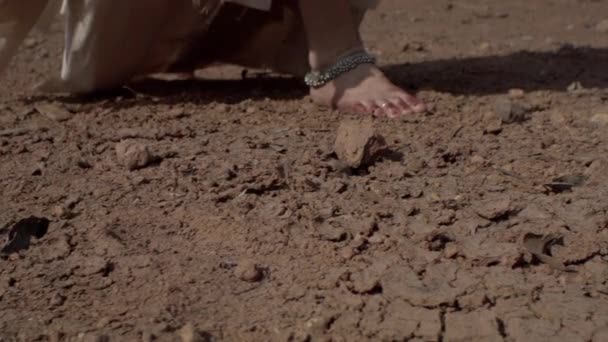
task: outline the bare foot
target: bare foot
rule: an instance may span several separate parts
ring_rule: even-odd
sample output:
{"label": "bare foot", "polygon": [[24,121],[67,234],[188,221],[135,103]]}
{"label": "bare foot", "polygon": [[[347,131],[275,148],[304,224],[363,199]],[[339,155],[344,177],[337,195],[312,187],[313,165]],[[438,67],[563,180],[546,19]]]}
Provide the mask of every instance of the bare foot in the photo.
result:
{"label": "bare foot", "polygon": [[369,64],[363,64],[351,71],[342,75],[336,79],[320,88],[311,89],[311,96],[317,104],[341,110],[384,117],[395,118],[415,112],[419,113],[427,111],[424,103],[392,83],[386,77],[376,66]]}

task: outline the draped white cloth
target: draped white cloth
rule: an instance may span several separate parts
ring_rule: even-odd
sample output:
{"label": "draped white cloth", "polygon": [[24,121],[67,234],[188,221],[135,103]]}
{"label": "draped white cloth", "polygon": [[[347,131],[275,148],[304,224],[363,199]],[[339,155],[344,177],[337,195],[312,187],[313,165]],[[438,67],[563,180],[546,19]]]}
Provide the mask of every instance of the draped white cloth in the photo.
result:
{"label": "draped white cloth", "polygon": [[[59,13],[63,14],[65,22],[65,42],[61,75],[46,82],[45,89],[72,92],[88,92],[120,85],[138,76],[165,71],[180,60],[196,43],[194,38],[201,37],[223,4],[229,2],[265,12],[271,10],[272,0],[0,0],[0,73],[6,68],[23,41],[34,27],[46,30]],[[302,63],[306,56],[305,43],[299,21],[290,20],[287,15],[285,20],[263,28],[235,54],[226,58],[230,62],[273,68],[294,73],[302,73]],[[363,13],[368,9],[375,6],[379,0],[351,0],[354,10]]]}

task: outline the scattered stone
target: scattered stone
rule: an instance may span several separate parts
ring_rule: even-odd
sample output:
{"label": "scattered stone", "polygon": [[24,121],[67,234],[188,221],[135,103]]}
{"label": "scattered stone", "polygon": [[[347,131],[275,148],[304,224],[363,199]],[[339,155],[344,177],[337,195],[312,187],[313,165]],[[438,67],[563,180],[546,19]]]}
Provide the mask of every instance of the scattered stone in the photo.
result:
{"label": "scattered stone", "polygon": [[46,167],[46,163],[44,162],[37,162],[31,172],[31,175],[36,176],[41,176],[43,171]]}
{"label": "scattered stone", "polygon": [[174,119],[178,119],[183,118],[189,116],[189,114],[184,110],[186,109],[177,107],[170,110],[164,113],[163,113],[162,117],[167,120]]}
{"label": "scattered stone", "polygon": [[38,45],[38,41],[34,38],[28,38],[23,41],[23,43],[24,47],[28,48],[28,49],[36,47]]}
{"label": "scattered stone", "polygon": [[497,134],[501,133],[503,129],[502,124],[502,120],[498,118],[499,119],[492,120],[487,124],[484,130],[484,133],[489,134]]}
{"label": "scattered stone", "polygon": [[512,123],[521,122],[525,120],[528,109],[522,105],[509,98],[501,98],[495,101],[493,109],[496,116],[500,118],[502,122],[507,124]]}
{"label": "scattered stone", "polygon": [[373,293],[378,291],[381,289],[380,280],[380,275],[375,272],[370,272],[369,270],[365,270],[365,271],[351,275],[352,285],[351,290],[356,293],[362,294],[367,293]]}
{"label": "scattered stone", "polygon": [[96,328],[98,329],[102,329],[109,325],[111,321],[109,317],[102,317],[96,324]]}
{"label": "scattered stone", "polygon": [[376,233],[372,235],[372,236],[368,238],[368,242],[371,244],[380,244],[384,243],[387,239],[388,238],[384,235],[379,233]]}
{"label": "scattered stone", "polygon": [[146,145],[140,143],[129,141],[122,141],[116,145],[116,154],[119,162],[129,170],[135,170],[143,168],[159,160],[160,158],[152,154]]}
{"label": "scattered stone", "polygon": [[478,155],[474,155],[470,158],[470,162],[473,164],[478,165],[483,165],[486,163],[486,159]]}
{"label": "scattered stone", "polygon": [[484,51],[486,51],[490,49],[491,45],[489,42],[482,42],[479,46],[479,50]]}
{"label": "scattered stone", "polygon": [[59,293],[55,293],[50,300],[49,303],[52,307],[62,306],[65,302],[67,298],[61,294]]}
{"label": "scattered stone", "polygon": [[540,147],[544,149],[546,149],[552,146],[556,143],[556,140],[554,136],[548,135],[546,135],[541,138]]}
{"label": "scattered stone", "polygon": [[69,120],[73,116],[70,112],[63,108],[62,108],[55,104],[39,104],[34,107],[39,113],[54,121],[61,122]]}
{"label": "scattered stone", "polygon": [[337,137],[334,146],[334,150],[340,160],[349,167],[355,169],[372,164],[378,153],[386,148],[386,143],[384,138],[380,135],[375,133],[372,120],[368,119],[363,121],[357,120],[351,120],[343,121],[338,128]]}
{"label": "scattered stone", "polygon": [[516,209],[513,207],[510,199],[504,198],[506,199],[490,200],[486,200],[480,203],[475,209],[477,214],[481,217],[488,220],[495,221],[504,218],[514,211]]}
{"label": "scattered stone", "polygon": [[512,99],[520,99],[524,97],[525,96],[525,92],[523,89],[515,88],[514,88],[509,90],[509,97]]}
{"label": "scattered stone", "polygon": [[457,244],[453,243],[448,243],[445,245],[444,252],[444,256],[449,259],[451,259],[457,257],[459,253],[459,248]]}
{"label": "scattered stone", "polygon": [[601,21],[595,26],[596,31],[604,33],[608,32],[608,19],[605,19]]}
{"label": "scattered stone", "polygon": [[312,339],[310,340],[314,341],[321,340],[321,337],[325,335],[332,322],[335,320],[335,316],[328,314],[322,314],[312,318],[305,323],[306,330]]}
{"label": "scattered stone", "polygon": [[202,340],[198,338],[198,333],[192,323],[188,323],[182,327],[179,331],[179,335],[181,339],[182,342],[197,342]]}
{"label": "scattered stone", "polygon": [[68,208],[62,205],[58,205],[53,208],[53,215],[58,218],[63,219],[69,219],[73,217],[74,217],[74,213]]}
{"label": "scattered stone", "polygon": [[[91,287],[96,290],[103,290],[110,287],[110,286],[114,284],[114,282],[112,278],[108,277],[99,277],[95,282],[91,283]],[[105,269],[104,272],[106,271]]]}
{"label": "scattered stone", "polygon": [[347,246],[343,248],[342,248],[339,253],[342,258],[346,260],[348,260],[352,258],[356,255],[359,254],[359,250],[358,249],[351,246]]}
{"label": "scattered stone", "polygon": [[83,256],[84,260],[78,272],[80,275],[87,276],[106,272],[110,267],[109,261],[102,257],[96,256],[90,256],[88,257],[84,257]]}
{"label": "scattered stone", "polygon": [[235,269],[235,274],[240,280],[248,282],[257,282],[263,279],[264,274],[262,268],[253,261],[247,260],[239,263]]}
{"label": "scattered stone", "polygon": [[583,91],[585,89],[582,84],[578,81],[572,83],[567,87],[567,91],[571,93],[575,93]]}
{"label": "scattered stone", "polygon": [[596,114],[590,118],[590,122],[598,126],[608,126],[608,113],[599,113],[601,114]]}
{"label": "scattered stone", "polygon": [[472,10],[472,14],[476,17],[481,19],[485,19],[493,17],[491,9],[490,10],[489,6],[484,4],[485,5],[471,6],[470,9]]}
{"label": "scattered stone", "polygon": [[326,224],[322,224],[318,231],[320,238],[327,241],[336,242],[344,241],[347,237],[347,233],[343,228],[339,227],[335,227],[330,224],[324,223]]}

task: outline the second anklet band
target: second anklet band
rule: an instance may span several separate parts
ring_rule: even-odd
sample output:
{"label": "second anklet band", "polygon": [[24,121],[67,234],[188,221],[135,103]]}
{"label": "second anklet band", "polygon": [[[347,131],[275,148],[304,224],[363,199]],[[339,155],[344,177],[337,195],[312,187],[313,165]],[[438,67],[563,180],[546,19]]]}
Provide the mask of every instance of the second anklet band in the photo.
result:
{"label": "second anklet band", "polygon": [[314,88],[319,88],[330,82],[343,74],[348,72],[363,64],[376,64],[376,58],[365,51],[358,51],[341,58],[332,66],[325,70],[321,71],[312,71],[306,74],[304,80],[307,86]]}

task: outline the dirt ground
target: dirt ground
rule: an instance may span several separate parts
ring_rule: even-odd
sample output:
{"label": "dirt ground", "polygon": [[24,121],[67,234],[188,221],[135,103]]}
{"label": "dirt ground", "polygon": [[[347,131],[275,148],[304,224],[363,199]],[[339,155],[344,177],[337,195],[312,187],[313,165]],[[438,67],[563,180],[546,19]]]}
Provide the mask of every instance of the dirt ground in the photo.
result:
{"label": "dirt ground", "polygon": [[[393,79],[433,105],[432,114],[407,116],[403,121],[374,120],[376,132],[384,136],[388,147],[373,164],[357,169],[344,168],[333,151],[337,128],[345,116],[313,106],[299,80],[271,77],[240,79],[240,68],[221,68],[205,71],[201,75],[223,80],[147,82],[122,93],[89,98],[57,97],[32,92],[31,87],[58,68],[62,37],[57,29],[49,38],[30,38],[0,84],[0,249],[0,341],[570,341],[608,341],[608,92],[608,2],[599,0],[421,1],[386,0],[365,22],[364,39]],[[33,215],[30,226],[14,224]]]}

